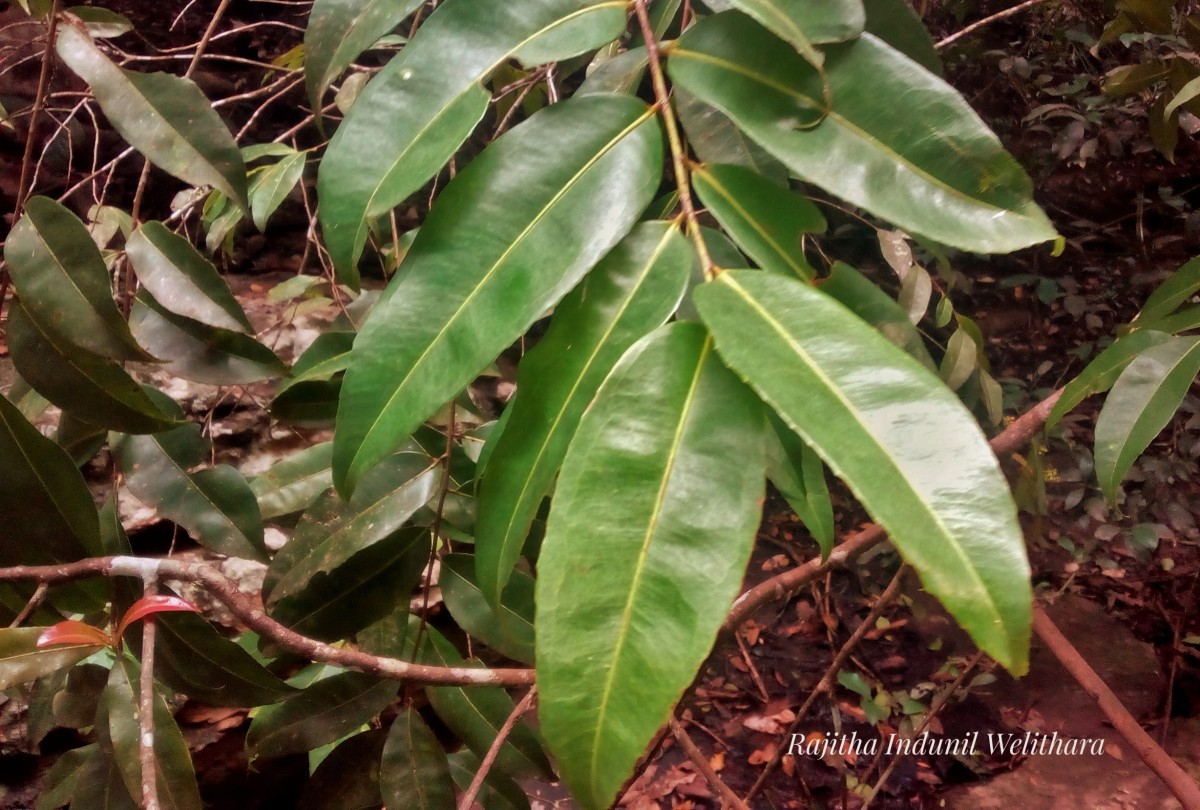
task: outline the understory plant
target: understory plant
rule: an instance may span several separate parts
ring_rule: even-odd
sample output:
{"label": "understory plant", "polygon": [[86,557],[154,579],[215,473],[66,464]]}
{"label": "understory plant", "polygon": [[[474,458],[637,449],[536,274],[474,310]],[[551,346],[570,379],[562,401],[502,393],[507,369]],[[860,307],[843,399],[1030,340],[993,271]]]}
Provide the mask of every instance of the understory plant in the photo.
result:
{"label": "understory plant", "polygon": [[[0,631],[0,686],[31,682],[52,723],[91,731],[95,742],[64,755],[47,776],[40,807],[201,806],[190,759],[164,696],[255,709],[245,744],[251,760],[309,751],[313,772],[305,807],[455,807],[456,785],[491,807],[527,806],[514,777],[560,777],[583,808],[609,807],[708,656],[742,582],[771,480],[829,555],[835,536],[826,474],[840,478],[978,647],[1018,676],[1027,669],[1031,608],[1030,571],[1011,493],[971,407],[998,417],[999,388],[987,373],[980,334],[948,304],[946,279],[923,268],[957,251],[1001,254],[1056,239],[1025,173],[956,91],[943,81],[930,37],[903,0],[788,2],[784,0],[315,0],[299,47],[276,55],[272,71],[302,73],[308,112],[275,142],[241,144],[191,76],[228,3],[221,4],[184,75],[139,71],[114,44],[130,30],[114,12],[29,3],[50,41],[45,54],[88,85],[81,103],[148,162],[129,211],[95,197],[84,218],[22,177],[19,217],[5,243],[8,347],[19,379],[0,403],[0,559],[5,609],[36,626]],[[217,268],[238,237],[300,199],[316,212],[310,248],[328,272],[287,282],[271,295],[336,312],[329,328],[288,364],[262,339]],[[270,380],[272,423],[333,431],[252,478],[215,459],[209,419],[186,413],[144,370],[216,386],[252,408],[251,387]],[[211,553],[265,564],[259,605],[201,563],[131,556],[117,498],[141,500]],[[143,632],[112,636],[98,629],[141,596],[136,575],[150,592],[184,580],[215,592],[248,630],[235,641],[193,612],[140,612]],[[880,238],[895,277],[857,270],[822,247],[830,227]],[[516,357],[516,396],[493,421],[467,395],[480,375],[505,373]],[[418,612],[436,569],[446,609],[469,643],[456,643]],[[166,175],[185,184],[172,213],[148,219],[140,192]],[[1150,439],[1128,442],[1101,482],[1109,493]],[[530,725],[507,690],[536,683],[537,725]],[[426,722],[432,712],[462,745],[448,754]],[[954,319],[955,331],[932,355],[917,326],[939,333]],[[61,410],[49,437],[32,425],[48,404]],[[1156,324],[1196,290],[1194,279],[1170,308],[1149,306]],[[1195,363],[1194,338],[1179,338],[1170,350]],[[54,629],[61,618],[94,626],[95,634]],[[277,551],[265,543],[267,524],[289,536]],[[1159,341],[1140,329],[1112,348]],[[107,497],[98,510],[80,468]]]}

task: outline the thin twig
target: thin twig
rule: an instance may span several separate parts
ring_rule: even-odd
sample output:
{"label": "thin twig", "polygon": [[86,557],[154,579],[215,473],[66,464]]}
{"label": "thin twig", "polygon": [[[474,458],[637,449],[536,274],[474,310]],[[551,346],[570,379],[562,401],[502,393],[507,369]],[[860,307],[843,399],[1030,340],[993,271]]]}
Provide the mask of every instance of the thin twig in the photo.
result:
{"label": "thin twig", "polygon": [[[155,695],[154,684],[155,620],[153,614],[143,617],[139,704],[139,756],[141,767],[141,785],[142,805],[144,810],[159,810],[160,806],[157,791],[157,765],[155,753],[155,736],[154,715]],[[143,597],[153,596],[157,590],[157,581],[153,575],[147,575],[144,581]]]}
{"label": "thin twig", "polygon": [[[9,629],[21,626],[29,617],[42,603],[49,588],[48,584],[44,582],[40,582],[32,595],[25,605],[9,625]],[[5,291],[0,290],[0,302],[3,301]]]}
{"label": "thin twig", "polygon": [[677,742],[708,783],[721,797],[723,807],[738,810],[749,810],[749,806],[721,779],[718,773],[714,770],[702,751],[697,747],[681,724],[676,718],[672,717],[670,721],[671,730]]}
{"label": "thin twig", "polygon": [[[784,738],[790,739],[804,719],[817,698],[826,693],[831,687],[842,666],[862,639],[875,625],[877,620],[894,598],[907,573],[911,570],[909,564],[902,564],[864,620],[840,649],[820,679],[796,713]],[[769,760],[745,797],[745,801],[749,803],[763,786],[783,754],[783,749],[778,747],[773,757]]]}
{"label": "thin twig", "polygon": [[1046,1],[1047,0],[1027,0],[1015,6],[996,13],[969,25],[961,30],[942,39],[936,43],[935,48],[941,50],[961,38],[985,26],[997,21],[1014,15],[1022,11]]}
{"label": "thin twig", "polygon": [[458,810],[470,810],[486,778],[506,741],[522,717],[532,708],[537,695],[537,690],[535,685],[515,707],[498,732],[489,749],[482,760],[471,782],[458,804]]}
{"label": "thin twig", "polygon": [[50,8],[47,35],[47,43],[42,55],[42,63],[29,123],[28,135],[26,141],[21,166],[15,210],[19,214],[23,209],[25,202],[33,187],[36,177],[29,177],[37,125],[41,109],[45,101],[58,24],[58,0],[52,0]]}

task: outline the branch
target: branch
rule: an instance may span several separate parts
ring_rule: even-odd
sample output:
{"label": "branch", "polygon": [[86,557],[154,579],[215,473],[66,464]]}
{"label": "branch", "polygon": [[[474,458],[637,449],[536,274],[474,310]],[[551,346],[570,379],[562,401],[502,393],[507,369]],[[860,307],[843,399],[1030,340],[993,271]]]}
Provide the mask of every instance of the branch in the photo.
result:
{"label": "branch", "polygon": [[0,569],[0,581],[33,580],[51,585],[96,576],[122,576],[166,578],[199,583],[248,627],[287,650],[312,660],[369,673],[381,677],[431,685],[488,686],[524,686],[534,683],[534,671],[530,669],[500,668],[496,669],[430,666],[369,654],[355,649],[339,648],[299,634],[269,617],[262,607],[241,591],[223,575],[209,566],[172,559],[154,559],[117,556],[90,558],[66,564],[46,566],[18,566]]}
{"label": "branch", "polygon": [[722,807],[737,810],[749,810],[748,805],[739,798],[712,767],[701,750],[697,747],[678,720],[672,717],[670,721],[670,728],[677,742],[711,787],[722,797]]}
{"label": "branch", "polygon": [[[144,810],[161,810],[157,790],[157,762],[155,747],[154,709],[155,705],[154,664],[156,630],[155,615],[149,614],[143,618],[142,656],[139,689],[139,757],[141,769],[141,785],[142,805]],[[157,580],[149,575],[144,581],[143,597],[151,597],[157,592]]]}
{"label": "branch", "polygon": [[458,805],[458,810],[470,810],[484,782],[504,744],[523,715],[531,709],[536,699],[537,689],[535,685],[515,707],[500,729],[479,766],[468,788],[462,797]]}
{"label": "branch", "polygon": [[1026,0],[1016,6],[1004,10],[971,24],[959,31],[944,38],[936,43],[935,48],[940,50],[961,38],[989,24],[1014,15],[1022,11],[1046,1],[1047,0]]}

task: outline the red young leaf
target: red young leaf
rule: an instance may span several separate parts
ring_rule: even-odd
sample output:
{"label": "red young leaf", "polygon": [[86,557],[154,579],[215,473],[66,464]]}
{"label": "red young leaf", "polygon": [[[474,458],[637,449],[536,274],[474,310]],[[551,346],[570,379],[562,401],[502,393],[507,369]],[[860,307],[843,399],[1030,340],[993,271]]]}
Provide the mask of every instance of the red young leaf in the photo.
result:
{"label": "red young leaf", "polygon": [[179,597],[162,595],[142,597],[128,609],[122,618],[115,635],[117,639],[122,638],[126,629],[134,622],[157,613],[186,611],[191,612],[199,612],[198,608]]}
{"label": "red young leaf", "polygon": [[35,645],[39,648],[62,644],[109,646],[113,640],[103,631],[97,628],[79,621],[67,620],[46,629],[39,637]]}

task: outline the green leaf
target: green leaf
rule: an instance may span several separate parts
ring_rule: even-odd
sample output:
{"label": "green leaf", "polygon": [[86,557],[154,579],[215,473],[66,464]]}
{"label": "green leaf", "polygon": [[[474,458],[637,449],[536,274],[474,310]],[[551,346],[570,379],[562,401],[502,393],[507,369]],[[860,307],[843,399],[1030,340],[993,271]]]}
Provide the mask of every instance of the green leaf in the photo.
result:
{"label": "green leaf", "polygon": [[285,375],[288,369],[273,352],[253,337],[242,332],[215,327],[171,312],[147,292],[138,293],[130,318],[130,326],[140,342],[157,356],[164,358],[160,368],[180,378],[216,385],[240,385]]}
{"label": "green leaf", "polygon": [[314,111],[320,111],[325,93],[330,84],[361,54],[368,49],[381,37],[389,33],[422,4],[423,0],[317,0],[312,6],[304,36],[305,78],[309,101]]}
{"label": "green leaf", "polygon": [[281,385],[281,392],[293,385],[304,382],[328,380],[348,367],[356,334],[352,332],[326,332],[317,337],[296,361],[291,370],[291,377]]}
{"label": "green leaf", "polygon": [[1155,328],[1154,322],[1170,315],[1200,290],[1200,256],[1186,263],[1178,269],[1150,295],[1131,325],[1140,328]]}
{"label": "green leaf", "polygon": [[0,545],[0,565],[49,564],[73,561],[100,550],[99,524],[96,508],[82,476],[71,458],[51,440],[44,436],[22,416],[15,405],[0,396],[0,515],[4,516],[6,541]]}
{"label": "green leaf", "polygon": [[82,20],[88,33],[95,38],[115,38],[133,30],[133,25],[128,18],[121,14],[104,8],[87,6],[74,6],[66,9],[66,12],[75,16]]}
{"label": "green leaf", "polygon": [[339,400],[342,384],[341,380],[324,381],[319,379],[292,383],[283,388],[271,402],[270,407],[271,414],[275,419],[302,427],[319,428],[331,426],[337,416]]}
{"label": "green leaf", "polygon": [[1170,421],[1200,370],[1200,337],[1178,337],[1143,351],[1127,365],[1113,385],[1097,420],[1095,428],[1095,453],[1097,477],[1102,491],[1110,502],[1114,502],[1117,489],[1135,460]]}
{"label": "green leaf", "polygon": [[627,352],[586,413],[563,464],[539,561],[537,585],[537,658],[540,726],[568,787],[584,808],[607,808],[709,652],[743,577],[761,515],[765,466],[764,443],[765,421],[760,402],[718,360],[702,325],[679,322],[650,334]]}
{"label": "green leaf", "polygon": [[156,405],[145,392],[118,363],[72,346],[55,333],[44,331],[25,311],[22,303],[14,300],[8,311],[7,336],[14,366],[23,379],[40,394],[62,409],[72,411],[99,426],[130,433],[149,433],[172,427],[177,420]]}
{"label": "green leaf", "polygon": [[[109,750],[120,772],[130,796],[141,796],[140,729],[138,715],[140,665],[121,653],[112,669],[108,684],[102,694],[97,720],[102,747]],[[186,742],[164,700],[156,691],[153,697],[154,747],[156,775],[156,790],[160,805],[165,810],[201,810],[202,806],[194,770]]]}
{"label": "green leaf", "polygon": [[[688,30],[670,50],[669,72],[676,83],[701,100],[715,106],[802,179],[909,230],[954,247],[983,252],[1006,252],[1055,238],[1055,230],[1032,200],[1030,180],[956,90],[868,33],[849,44],[828,47],[824,67],[832,90],[833,106],[820,125],[807,129],[796,128],[823,107],[820,75],[787,45],[743,15],[723,14],[705,20]],[[905,99],[903,104],[881,104],[881,99]],[[914,108],[924,111],[917,121],[910,113]]]}
{"label": "green leaf", "polygon": [[383,804],[380,789],[381,759],[387,735],[382,729],[374,729],[350,737],[337,745],[320,764],[304,787],[297,810],[379,810]]}
{"label": "green leaf", "polygon": [[648,65],[648,53],[644,46],[631,49],[608,60],[589,73],[587,78],[576,93],[577,96],[604,93],[619,93],[634,94],[641,83]]}
{"label": "green leaf", "polygon": [[1131,361],[1148,349],[1173,341],[1171,336],[1162,332],[1147,330],[1140,330],[1120,338],[1093,359],[1083,371],[1065,387],[1061,396],[1052,409],[1044,427],[1048,430],[1052,428],[1081,402],[1093,394],[1108,391]]}
{"label": "green leaf", "polygon": [[293,594],[272,599],[267,610],[273,618],[303,635],[329,641],[346,638],[369,625],[388,616],[397,606],[406,606],[429,560],[430,534],[426,527],[406,527],[354,554],[328,573],[317,573]]}
{"label": "green leaf", "polygon": [[216,552],[230,556],[265,561],[267,557],[262,522],[255,497],[242,475],[234,468],[224,464],[191,471],[209,459],[210,447],[197,425],[189,423],[151,436],[123,436],[114,445],[114,452],[129,491],[142,502],[156,509],[161,516],[180,525],[199,543]]}
{"label": "green leaf", "polygon": [[523,572],[515,572],[506,585],[499,608],[494,611],[475,582],[475,562],[470,554],[450,554],[442,557],[439,582],[447,608],[463,630],[509,658],[526,663],[532,663],[534,659],[534,579]]}
{"label": "green leaf", "polygon": [[455,787],[450,775],[447,759],[440,743],[413,708],[408,707],[397,716],[389,731],[383,752],[380,783],[381,793],[386,806],[416,810],[455,810]]}
{"label": "green leaf", "polygon": [[480,490],[480,517],[476,539],[476,562],[480,589],[494,607],[520,553],[532,520],[552,484],[582,414],[614,364],[631,344],[664,322],[677,307],[691,270],[692,252],[676,227],[658,221],[639,225],[558,306],[546,336],[521,361],[517,379],[519,395],[508,410],[507,425],[489,459]]}
{"label": "green leaf", "polygon": [[302,593],[317,575],[330,573],[348,562],[351,558],[399,530],[412,515],[435,495],[442,483],[443,466],[422,453],[404,452],[395,455],[375,468],[349,502],[342,501],[335,492],[327,493],[302,517],[290,541],[273,559],[264,588],[264,595],[269,606],[286,596]]}
{"label": "green leaf", "polygon": [[244,210],[248,210],[246,174],[242,157],[232,136],[201,90],[191,80],[164,73],[137,73],[121,69],[99,50],[84,31],[69,23],[58,28],[57,52],[70,69],[88,84],[106,117],[121,136],[155,165],[187,183],[212,186],[237,201]]}
{"label": "green leaf", "polygon": [[44,197],[34,196],[27,201],[24,215],[17,222],[5,243],[4,257],[26,313],[45,332],[52,332],[59,337],[57,342],[115,360],[144,360],[150,358],[135,341],[111,294],[111,280],[103,259],[82,222],[64,207]]}
{"label": "green leaf", "polygon": [[625,27],[625,3],[618,0],[526,0],[498,5],[469,0],[447,0],[432,13],[403,51],[369,82],[336,133],[319,168],[318,185],[322,230],[340,280],[356,288],[358,276],[355,266],[366,239],[368,221],[382,215],[420,188],[455,152],[486,111],[490,96],[479,84],[516,51],[563,30],[570,41],[555,43],[565,50],[551,55],[552,61],[589,50],[617,37]]}
{"label": "green leaf", "polygon": [[803,197],[768,181],[756,172],[737,165],[693,166],[691,177],[698,194],[709,211],[752,260],[765,269],[810,280],[816,273],[803,255],[802,242],[805,233],[824,233],[826,222],[817,207]]}
{"label": "green leaf", "polygon": [[697,307],[716,338],[722,357],[731,364],[853,491],[871,515],[885,528],[902,554],[918,572],[926,589],[940,600],[982,649],[1017,675],[1027,671],[1031,610],[1029,567],[1012,497],[980,428],[956,397],[932,374],[837,303],[808,285],[778,275],[730,270],[695,292]]}
{"label": "green leaf", "polygon": [[[472,751],[481,756],[485,755],[494,741],[498,732],[515,708],[514,702],[503,689],[496,687],[447,687],[426,687],[427,698],[438,716]],[[516,727],[502,746],[495,762],[500,771],[518,777],[550,777],[553,772],[543,751],[538,734],[523,720]],[[464,661],[452,643],[432,627],[426,626],[421,654],[426,663],[442,666],[483,666],[474,661]],[[414,636],[417,630],[410,628],[409,635]]]}
{"label": "green leaf", "polygon": [[214,327],[248,333],[253,331],[246,314],[214,266],[186,239],[173,233],[161,222],[146,222],[127,239],[126,252],[139,281],[163,307],[174,313]]}
{"label": "green leaf", "polygon": [[[79,769],[71,795],[73,807],[91,810],[138,810],[140,803],[132,798],[124,783],[121,771],[112,752],[103,750],[97,743],[76,750],[88,752]],[[42,805],[43,797],[39,796],[38,810],[51,810],[57,806],[50,804]]]}
{"label": "green leaf", "polygon": [[769,414],[772,430],[767,439],[767,471],[768,477],[808,529],[820,548],[822,560],[826,559],[833,547],[835,529],[832,503],[825,478],[824,467],[819,457],[774,414]]}
{"label": "green leaf", "polygon": [[100,649],[94,645],[77,644],[38,648],[37,640],[46,627],[18,627],[14,628],[0,628],[0,691],[26,683],[72,665]]}
{"label": "green leaf", "polygon": [[405,260],[405,269],[391,285],[363,325],[343,386],[334,445],[334,481],[340,492],[350,495],[366,471],[395,448],[572,287],[627,232],[652,197],[660,179],[662,148],[658,125],[644,103],[625,96],[588,96],[547,107],[494,142],[443,190]]}
{"label": "green leaf", "polygon": [[866,14],[866,32],[874,35],[939,77],[943,75],[943,65],[930,33],[907,0],[863,0]]}
{"label": "green leaf", "polygon": [[279,161],[255,173],[248,191],[252,221],[259,230],[265,230],[268,218],[274,213],[300,181],[306,164],[307,154],[303,152],[293,152]]}
{"label": "green leaf", "polygon": [[64,752],[45,772],[41,779],[35,810],[54,810],[70,803],[76,792],[82,775],[88,767],[91,759],[98,754],[99,748],[95,743]]}
{"label": "green leaf", "polygon": [[675,106],[689,144],[698,157],[705,163],[738,165],[752,170],[777,185],[786,186],[788,175],[786,167],[745,135],[729,117],[714,107],[701,101],[677,85],[673,90]]}
{"label": "green leaf", "polygon": [[[530,804],[525,792],[521,786],[501,773],[491,770],[486,776],[477,798],[484,810],[529,810]],[[480,758],[470,750],[464,749],[447,756],[452,779],[459,788],[465,792],[471,783],[481,764]]]}
{"label": "green leaf", "polygon": [[802,52],[813,44],[824,44],[841,42],[858,37],[863,31],[866,18],[861,0],[837,0],[807,3],[784,0],[706,0],[706,5],[719,12],[731,9],[737,9],[756,20],[779,37],[793,44],[796,49]]}
{"label": "green leaf", "polygon": [[356,672],[342,672],[318,681],[299,694],[281,703],[263,708],[255,716],[246,737],[247,756],[252,760],[305,752],[336,741],[368,722],[386,707],[396,695],[399,683]]}
{"label": "green leaf", "polygon": [[252,492],[256,496],[263,519],[268,520],[304,510],[313,504],[321,495],[332,487],[332,442],[322,442],[294,453],[276,462],[270,469],[249,481]]}
{"label": "green leaf", "polygon": [[875,284],[850,265],[840,262],[835,262],[828,277],[817,282],[821,291],[835,299],[876,329],[893,344],[903,349],[924,366],[932,371],[937,369],[919,333],[904,310],[888,295]]}

